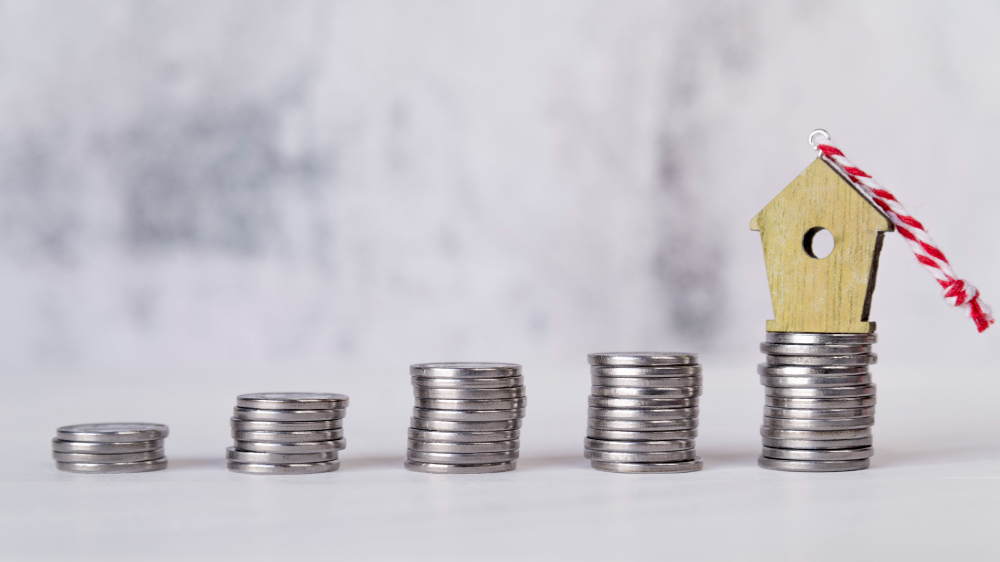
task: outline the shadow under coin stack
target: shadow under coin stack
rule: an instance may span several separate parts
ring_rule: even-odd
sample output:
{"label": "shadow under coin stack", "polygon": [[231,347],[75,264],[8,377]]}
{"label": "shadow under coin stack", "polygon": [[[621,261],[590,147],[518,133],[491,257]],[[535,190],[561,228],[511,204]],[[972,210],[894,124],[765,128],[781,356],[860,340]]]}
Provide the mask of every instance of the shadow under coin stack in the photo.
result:
{"label": "shadow under coin stack", "polygon": [[702,459],[696,456],[695,445],[699,415],[698,403],[702,385],[701,369],[696,354],[648,352],[590,353],[592,389],[589,399],[587,437],[585,441],[585,457],[591,460],[592,467],[601,471],[631,473],[670,473],[696,471],[702,469]]}
{"label": "shadow under coin stack", "polygon": [[410,368],[415,404],[408,434],[408,446],[405,467],[411,471],[446,474],[494,473],[515,470],[519,451],[519,432],[526,407],[526,397],[520,365],[503,363],[430,363],[414,365]]}
{"label": "shadow under coin stack", "polygon": [[80,473],[111,474],[134,473],[162,470],[167,467],[164,449],[164,440],[169,432],[168,427],[160,424],[140,423],[103,423],[99,424],[83,424],[58,428],[56,437],[52,442],[53,456],[58,470]]}
{"label": "shadow under coin stack", "polygon": [[294,475],[330,472],[339,469],[338,451],[346,447],[342,426],[349,400],[346,395],[323,393],[260,393],[239,395],[231,422],[234,447],[227,448],[227,466],[230,471],[249,474]]}
{"label": "shadow under coin stack", "polygon": [[766,363],[757,366],[761,382],[765,387],[765,401],[762,431],[763,451],[758,462],[760,467],[777,470],[808,472],[848,471],[868,468],[873,451],[872,445],[876,392],[868,366],[878,361],[871,347],[877,340],[874,334],[774,333],[768,333],[766,341],[759,346],[766,355]]}

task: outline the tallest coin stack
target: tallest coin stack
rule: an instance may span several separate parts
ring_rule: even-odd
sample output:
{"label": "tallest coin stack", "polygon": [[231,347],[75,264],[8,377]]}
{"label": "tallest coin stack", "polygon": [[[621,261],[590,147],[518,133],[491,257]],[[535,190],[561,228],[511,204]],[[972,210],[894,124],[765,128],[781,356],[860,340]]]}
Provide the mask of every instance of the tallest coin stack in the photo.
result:
{"label": "tallest coin stack", "polygon": [[766,341],[759,346],[766,355],[766,362],[758,367],[761,382],[765,387],[765,403],[762,429],[763,451],[758,463],[763,468],[788,471],[815,472],[848,471],[868,468],[873,453],[871,428],[874,424],[875,388],[869,366],[878,360],[871,347],[878,340],[874,334],[780,333],[768,333]]}

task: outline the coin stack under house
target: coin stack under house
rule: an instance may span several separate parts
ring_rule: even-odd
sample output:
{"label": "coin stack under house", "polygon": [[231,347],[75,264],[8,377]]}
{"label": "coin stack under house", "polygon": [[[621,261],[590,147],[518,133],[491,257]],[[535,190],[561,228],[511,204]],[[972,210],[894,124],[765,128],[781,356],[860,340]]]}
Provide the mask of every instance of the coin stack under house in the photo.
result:
{"label": "coin stack under house", "polygon": [[430,363],[413,365],[410,369],[415,402],[408,435],[408,446],[405,467],[411,471],[446,474],[494,473],[515,470],[519,452],[519,433],[526,406],[526,394],[520,365],[504,363]]}
{"label": "coin stack under house", "polygon": [[874,423],[876,391],[869,368],[878,359],[871,349],[876,340],[876,334],[768,333],[766,341],[759,346],[766,355],[766,362],[758,367],[761,382],[766,388],[762,431],[763,449],[758,465],[769,469],[806,472],[848,471],[868,468],[873,451],[872,427]]}
{"label": "coin stack under house", "polygon": [[168,427],[160,424],[142,423],[100,423],[68,426],[58,428],[56,437],[52,442],[53,456],[58,470],[80,473],[111,474],[148,472],[165,469],[167,465],[164,449],[164,441],[169,432]]}
{"label": "coin stack under house", "polygon": [[585,440],[585,457],[591,460],[592,467],[601,471],[631,473],[671,473],[696,471],[702,469],[702,459],[696,456],[695,445],[699,413],[698,404],[702,386],[701,366],[695,353],[628,352],[624,353],[595,353],[588,356],[591,367],[592,390],[589,399],[587,436]]}
{"label": "coin stack under house", "polygon": [[330,472],[339,469],[338,451],[346,447],[342,426],[349,400],[346,395],[323,393],[260,393],[239,395],[231,422],[234,446],[227,448],[227,466],[230,471],[249,474],[294,475]]}

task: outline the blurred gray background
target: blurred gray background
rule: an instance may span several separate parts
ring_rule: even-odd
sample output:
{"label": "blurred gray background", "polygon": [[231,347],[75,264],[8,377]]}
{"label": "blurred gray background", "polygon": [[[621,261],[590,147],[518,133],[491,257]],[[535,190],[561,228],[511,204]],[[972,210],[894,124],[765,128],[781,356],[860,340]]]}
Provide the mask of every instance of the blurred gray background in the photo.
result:
{"label": "blurred gray background", "polygon": [[[750,379],[771,310],[758,234],[748,230],[749,219],[815,157],[805,140],[812,128],[826,127],[849,156],[891,189],[931,230],[960,274],[979,286],[988,302],[1000,303],[997,157],[1000,152],[1000,5],[995,2],[598,2],[577,0],[480,2],[164,1],[40,1],[0,1],[0,363],[6,375],[37,371],[60,374],[168,369],[175,379],[246,369],[323,372],[363,369],[400,371],[417,360],[482,359],[584,368],[586,351],[630,348],[684,348],[702,352],[706,364],[743,364]],[[881,359],[933,371],[987,363],[997,356],[995,329],[978,336],[970,320],[941,302],[937,284],[916,264],[899,235],[887,237],[872,316],[879,324]]]}

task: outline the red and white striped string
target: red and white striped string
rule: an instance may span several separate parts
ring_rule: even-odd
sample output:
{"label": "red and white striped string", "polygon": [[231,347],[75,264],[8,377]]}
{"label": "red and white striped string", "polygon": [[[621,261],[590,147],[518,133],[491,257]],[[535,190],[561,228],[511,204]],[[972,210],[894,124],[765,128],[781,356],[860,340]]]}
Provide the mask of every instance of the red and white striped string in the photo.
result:
{"label": "red and white striped string", "polygon": [[[947,259],[921,223],[908,212],[893,194],[881,186],[868,174],[856,166],[833,144],[829,134],[820,128],[810,135],[809,142],[819,152],[821,157],[848,179],[863,194],[884,211],[899,233],[904,237],[918,260],[942,286],[945,302],[964,309],[975,323],[979,333],[984,331],[995,322],[990,307],[981,300],[979,291],[972,284],[957,277]],[[816,136],[822,136],[826,138],[814,143]]]}

